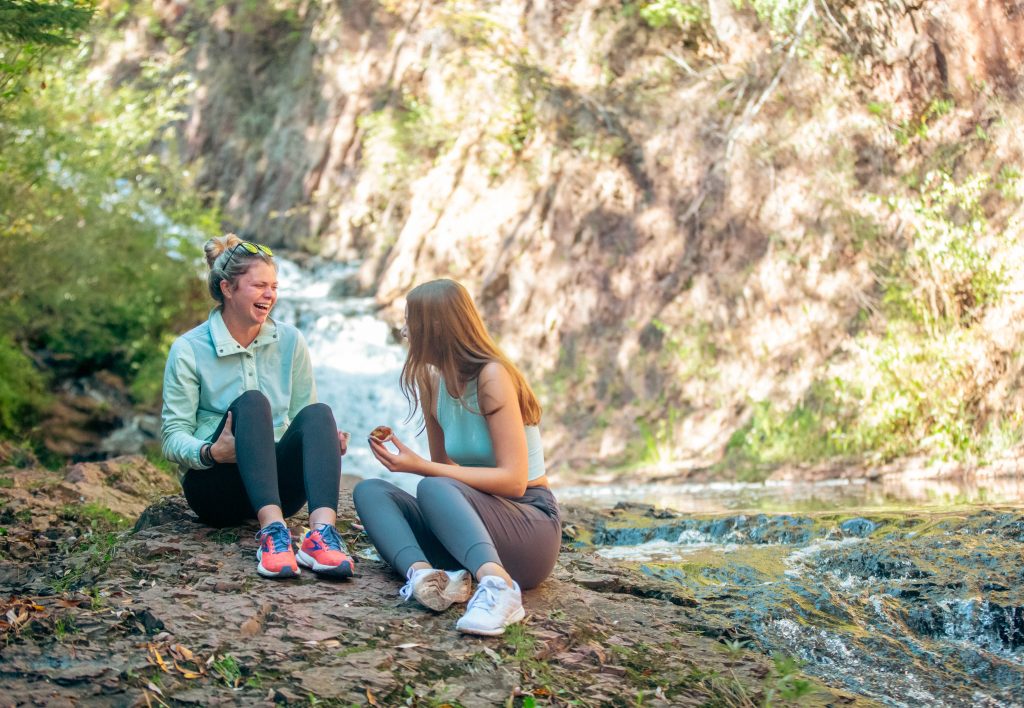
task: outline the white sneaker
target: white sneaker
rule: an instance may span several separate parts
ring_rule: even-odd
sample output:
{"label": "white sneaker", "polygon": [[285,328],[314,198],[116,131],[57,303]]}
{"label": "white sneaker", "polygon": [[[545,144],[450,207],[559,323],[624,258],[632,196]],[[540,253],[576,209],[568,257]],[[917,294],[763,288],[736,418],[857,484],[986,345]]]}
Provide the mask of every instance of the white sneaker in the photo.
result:
{"label": "white sneaker", "polygon": [[520,587],[514,581],[512,588],[502,579],[496,576],[486,576],[481,579],[476,592],[469,602],[466,613],[457,621],[456,628],[461,632],[489,636],[497,636],[502,634],[507,626],[520,621],[526,616],[522,604]]}
{"label": "white sneaker", "polygon": [[399,594],[405,602],[413,598],[427,608],[440,612],[448,608],[451,604],[465,602],[469,599],[471,591],[471,578],[467,570],[451,571],[444,571],[431,568],[421,569],[413,571],[411,567],[407,574],[408,582],[400,589]]}

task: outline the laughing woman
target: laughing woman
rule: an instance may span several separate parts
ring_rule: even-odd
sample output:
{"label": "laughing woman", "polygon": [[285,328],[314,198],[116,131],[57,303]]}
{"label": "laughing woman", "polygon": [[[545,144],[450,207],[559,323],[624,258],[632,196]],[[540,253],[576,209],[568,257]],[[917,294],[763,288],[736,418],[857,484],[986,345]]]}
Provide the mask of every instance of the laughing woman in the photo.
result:
{"label": "laughing woman", "polygon": [[[208,287],[216,304],[207,321],[178,338],[172,345],[165,371],[162,416],[162,443],[165,456],[182,467],[184,497],[201,522],[214,527],[232,526],[254,517],[260,523],[257,573],[265,577],[284,578],[299,575],[299,563],[319,574],[337,578],[350,577],[354,566],[335,527],[340,477],[340,457],[345,451],[348,435],[337,430],[331,408],[317,401],[308,348],[297,329],[269,318],[277,297],[277,268],[270,248],[231,235],[209,240],[204,247],[209,268]],[[285,520],[308,502],[310,527],[296,556]]]}
{"label": "laughing woman", "polygon": [[[423,475],[413,496],[378,478],[359,482],[354,491],[355,505],[368,535],[384,559],[408,580],[400,594],[436,611],[469,599],[467,610],[455,626],[462,632],[495,636],[525,616],[520,589],[535,587],[551,573],[558,555],[561,536],[559,509],[547,483],[539,429],[541,409],[524,377],[492,341],[466,289],[452,280],[436,280],[416,287],[407,297],[405,336],[409,339],[409,351],[400,382],[412,408],[422,408],[431,459],[423,459],[392,435],[389,439],[398,452],[372,437],[369,441],[373,454],[388,470]],[[470,600],[470,572],[480,583]]]}

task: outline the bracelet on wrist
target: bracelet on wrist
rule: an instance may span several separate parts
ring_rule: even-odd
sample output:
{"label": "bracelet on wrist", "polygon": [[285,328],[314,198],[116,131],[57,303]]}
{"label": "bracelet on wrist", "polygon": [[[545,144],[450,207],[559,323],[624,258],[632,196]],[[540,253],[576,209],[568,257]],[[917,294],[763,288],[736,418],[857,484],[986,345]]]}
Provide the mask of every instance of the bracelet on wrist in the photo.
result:
{"label": "bracelet on wrist", "polygon": [[200,459],[203,464],[208,466],[212,466],[217,463],[212,454],[212,443],[207,443],[200,449]]}

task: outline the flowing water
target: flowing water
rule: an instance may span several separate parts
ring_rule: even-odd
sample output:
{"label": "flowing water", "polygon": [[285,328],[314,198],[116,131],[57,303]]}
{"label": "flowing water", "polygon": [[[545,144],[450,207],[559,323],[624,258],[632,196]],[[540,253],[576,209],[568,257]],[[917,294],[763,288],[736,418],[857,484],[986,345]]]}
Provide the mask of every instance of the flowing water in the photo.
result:
{"label": "flowing water", "polygon": [[[599,554],[641,570],[656,581],[683,586],[699,600],[692,617],[709,632],[734,639],[732,646],[788,654],[801,659],[807,672],[890,705],[1021,705],[1024,697],[1024,482],[993,479],[979,482],[896,481],[847,481],[813,484],[622,485],[555,489],[561,501],[601,508],[627,501],[626,507],[591,529],[590,540]],[[320,399],[333,407],[340,426],[354,435],[343,469],[357,476],[387,478],[412,492],[418,477],[387,472],[370,454],[364,437],[377,424],[391,425],[401,439],[422,454],[427,453],[418,418],[406,424],[408,406],[397,385],[405,351],[390,328],[376,317],[373,299],[331,297],[332,288],[353,274],[354,266],[327,263],[304,269],[284,260],[280,263],[281,297],[274,317],[296,324],[306,335],[315,367]],[[686,516],[636,505],[644,504],[686,512]]]}
{"label": "flowing water", "polygon": [[409,406],[399,387],[399,378],[406,352],[388,325],[377,317],[373,298],[332,297],[332,290],[355,274],[356,265],[324,263],[308,268],[301,268],[289,261],[278,258],[280,289],[274,318],[296,325],[303,333],[309,346],[316,379],[319,400],[331,406],[339,428],[351,432],[352,440],[343,462],[343,473],[364,477],[382,477],[410,491],[414,490],[419,476],[389,472],[372,456],[365,438],[378,424],[391,427],[399,439],[422,455],[427,455],[425,435],[416,436],[423,422],[419,413],[409,422]]}

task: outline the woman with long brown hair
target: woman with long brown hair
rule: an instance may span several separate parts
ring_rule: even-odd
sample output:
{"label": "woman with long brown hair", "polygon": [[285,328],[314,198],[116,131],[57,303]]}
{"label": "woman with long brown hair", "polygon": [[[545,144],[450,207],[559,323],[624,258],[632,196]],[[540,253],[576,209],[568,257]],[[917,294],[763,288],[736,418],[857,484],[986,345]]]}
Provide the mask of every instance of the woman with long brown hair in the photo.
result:
{"label": "woman with long brown hair", "polygon": [[[384,441],[368,439],[373,454],[388,470],[423,475],[415,497],[380,479],[362,480],[354,490],[355,505],[368,534],[383,558],[408,581],[399,594],[438,612],[469,598],[467,610],[455,625],[462,632],[494,636],[524,617],[520,588],[534,588],[552,572],[560,548],[561,530],[558,505],[547,484],[539,427],[541,409],[526,379],[493,342],[464,286],[446,278],[422,284],[407,295],[405,336],[409,339],[409,351],[400,382],[413,410],[422,409],[431,458],[424,459],[392,435]],[[470,600],[471,575],[480,582]]]}

